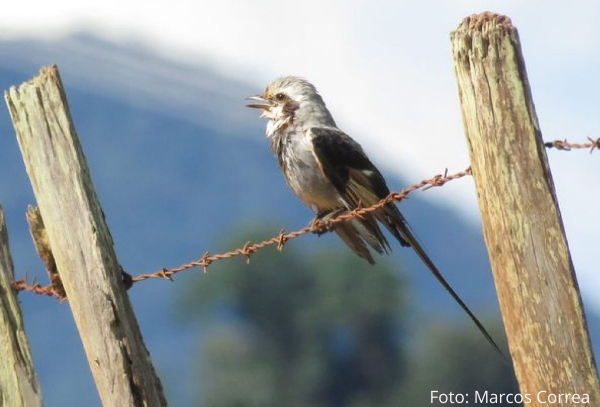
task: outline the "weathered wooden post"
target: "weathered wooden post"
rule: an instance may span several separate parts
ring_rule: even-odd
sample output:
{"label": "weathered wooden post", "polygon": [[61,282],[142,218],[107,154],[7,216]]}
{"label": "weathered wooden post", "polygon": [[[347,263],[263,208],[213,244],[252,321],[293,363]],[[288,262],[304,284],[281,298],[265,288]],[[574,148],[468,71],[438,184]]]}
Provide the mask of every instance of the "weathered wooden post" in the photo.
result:
{"label": "weathered wooden post", "polygon": [[39,382],[35,372],[18,300],[10,284],[14,280],[12,260],[9,249],[9,240],[2,206],[0,204],[0,356],[0,407],[35,407],[42,406],[41,392]]}
{"label": "weathered wooden post", "polygon": [[5,95],[20,147],[46,229],[49,243],[75,319],[102,402],[106,406],[166,406],[161,381],[156,375],[123,284],[110,233],[92,183],[88,167],[72,121],[57,67],[53,66],[42,70],[38,76],[18,87],[11,87]]}
{"label": "weathered wooden post", "polygon": [[487,246],[511,354],[522,394],[530,394],[529,406],[544,406],[551,394],[563,394],[559,406],[582,405],[571,395],[589,396],[589,405],[600,406],[600,389],[584,313],[537,118],[526,73],[517,31],[508,18],[490,12],[467,17],[451,35],[456,79],[483,225],[484,238]]}

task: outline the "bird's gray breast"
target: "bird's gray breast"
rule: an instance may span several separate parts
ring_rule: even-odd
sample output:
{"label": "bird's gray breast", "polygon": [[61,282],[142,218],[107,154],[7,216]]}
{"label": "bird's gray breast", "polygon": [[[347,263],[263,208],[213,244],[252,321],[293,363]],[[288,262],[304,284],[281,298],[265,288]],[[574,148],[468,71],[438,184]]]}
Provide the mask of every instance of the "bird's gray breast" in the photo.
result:
{"label": "bird's gray breast", "polygon": [[298,197],[315,212],[331,211],[342,206],[342,200],[334,186],[322,171],[322,167],[318,162],[313,150],[312,137],[309,131],[300,132],[290,127],[272,139],[272,146],[287,182]]}

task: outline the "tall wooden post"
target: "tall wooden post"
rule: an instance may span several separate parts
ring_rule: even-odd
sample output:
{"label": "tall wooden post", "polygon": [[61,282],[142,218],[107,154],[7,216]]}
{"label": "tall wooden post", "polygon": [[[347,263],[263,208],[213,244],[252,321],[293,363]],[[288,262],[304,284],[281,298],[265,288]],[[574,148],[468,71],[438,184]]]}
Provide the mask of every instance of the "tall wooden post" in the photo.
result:
{"label": "tall wooden post", "polygon": [[24,325],[18,301],[15,293],[10,284],[14,280],[12,259],[10,253],[8,235],[2,206],[0,204],[0,356],[0,407],[35,407],[42,406],[41,394],[39,382],[35,372],[27,338],[24,329]]}
{"label": "tall wooden post", "polygon": [[[451,35],[456,76],[464,126],[467,139],[483,225],[483,232],[489,255],[512,358],[522,394],[531,394],[530,406],[544,406],[550,394],[589,394],[589,405],[600,406],[600,392],[597,373],[578,287],[570,255],[524,64],[517,31],[508,18],[490,12],[466,18]],[[579,406],[578,402],[563,397],[560,406]]]}
{"label": "tall wooden post", "polygon": [[102,402],[106,406],[166,406],[161,383],[153,368],[123,283],[111,236],[93,186],[88,167],[71,118],[66,98],[57,67],[42,68],[38,76],[16,88],[12,86],[5,95],[26,167],[47,232],[50,245],[75,319]]}

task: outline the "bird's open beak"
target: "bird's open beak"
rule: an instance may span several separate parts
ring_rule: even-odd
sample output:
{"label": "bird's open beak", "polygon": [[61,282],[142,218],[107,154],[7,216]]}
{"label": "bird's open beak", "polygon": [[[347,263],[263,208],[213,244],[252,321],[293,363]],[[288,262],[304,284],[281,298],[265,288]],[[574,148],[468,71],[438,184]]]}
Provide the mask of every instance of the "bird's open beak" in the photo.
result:
{"label": "bird's open beak", "polygon": [[268,111],[272,106],[272,102],[271,102],[260,95],[257,95],[253,96],[249,96],[244,99],[249,100],[257,101],[262,103],[255,103],[246,105],[247,107],[261,109]]}

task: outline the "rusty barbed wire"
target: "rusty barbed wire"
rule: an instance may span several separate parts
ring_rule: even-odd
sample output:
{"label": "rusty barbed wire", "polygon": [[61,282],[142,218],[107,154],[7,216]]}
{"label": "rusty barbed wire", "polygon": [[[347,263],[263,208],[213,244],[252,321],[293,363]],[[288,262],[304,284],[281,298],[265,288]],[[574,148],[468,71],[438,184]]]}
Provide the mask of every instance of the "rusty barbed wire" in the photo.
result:
{"label": "rusty barbed wire", "polygon": [[[437,175],[406,188],[401,191],[392,193],[374,205],[367,207],[360,207],[332,219],[314,221],[311,225],[294,232],[286,233],[282,228],[278,235],[258,243],[247,242],[243,247],[224,253],[212,255],[206,251],[201,258],[191,262],[170,269],[164,268],[158,271],[127,278],[128,285],[141,281],[154,278],[161,278],[173,281],[173,275],[186,270],[197,267],[202,267],[205,273],[209,266],[217,261],[240,256],[246,256],[248,263],[252,255],[258,251],[269,246],[275,245],[280,252],[288,241],[312,232],[319,234],[330,232],[336,224],[352,220],[373,212],[391,202],[398,202],[407,198],[409,194],[417,190],[425,191],[431,188],[441,186],[450,181],[471,175],[470,167],[463,171],[448,175],[446,170],[444,175]],[[11,284],[16,291],[28,291],[37,294],[55,297],[62,301],[66,298],[56,291],[51,285],[45,286],[40,285],[34,280],[29,284],[26,277],[24,280],[15,281]],[[565,151],[569,151],[573,149],[590,149],[590,153],[596,149],[600,150],[600,138],[594,139],[588,137],[589,143],[571,143],[566,140],[557,140],[543,143],[545,147]]]}
{"label": "rusty barbed wire", "polygon": [[[417,190],[425,191],[431,188],[442,186],[451,181],[471,175],[470,167],[465,170],[449,175],[446,169],[443,175],[439,174],[431,178],[422,181],[400,191],[391,193],[376,204],[368,207],[359,207],[349,212],[329,220],[318,220],[300,230],[288,233],[281,229],[278,235],[258,243],[247,242],[243,247],[224,253],[211,255],[206,251],[200,259],[170,269],[164,268],[158,271],[139,275],[131,278],[131,284],[153,278],[161,278],[173,281],[173,275],[186,270],[197,267],[202,267],[205,273],[212,263],[225,259],[241,256],[245,256],[248,262],[253,254],[266,247],[275,245],[280,252],[288,241],[312,232],[319,234],[330,232],[336,224],[352,220],[373,212],[391,202],[398,202],[407,198],[409,194]],[[42,295],[52,296],[64,300],[62,296],[51,286],[42,286],[34,281],[29,284],[26,279],[13,282],[12,287],[18,291],[27,291]]]}
{"label": "rusty barbed wire", "polygon": [[449,175],[446,170],[444,175],[437,175],[429,179],[424,180],[405,189],[399,192],[392,193],[374,205],[367,207],[360,207],[344,214],[328,220],[317,220],[311,225],[297,231],[286,234],[283,229],[275,236],[270,239],[257,243],[248,242],[241,248],[226,253],[211,255],[207,252],[198,260],[170,269],[163,268],[162,270],[137,276],[132,279],[134,283],[140,281],[152,278],[163,278],[171,280],[173,275],[179,272],[196,267],[201,266],[205,273],[211,264],[217,261],[238,256],[245,256],[249,262],[251,256],[259,250],[272,245],[277,245],[277,249],[281,251],[286,243],[290,240],[312,232],[319,234],[329,232],[333,230],[333,226],[342,222],[346,222],[373,212],[389,203],[403,200],[411,193],[419,189],[426,190],[430,188],[443,185],[450,181],[464,177],[471,174],[471,169],[469,168],[464,171]]}
{"label": "rusty barbed wire", "polygon": [[31,292],[35,294],[47,296],[56,298],[63,301],[67,298],[63,296],[51,285],[43,286],[35,281],[35,277],[30,284],[27,281],[27,277],[23,280],[13,281],[11,285],[15,291],[27,291]]}
{"label": "rusty barbed wire", "polygon": [[591,142],[587,143],[571,143],[566,140],[557,140],[549,142],[545,142],[544,146],[548,148],[555,148],[558,150],[570,151],[572,149],[590,149],[590,154],[596,149],[600,150],[600,138],[594,139],[588,137],[586,138]]}

